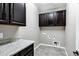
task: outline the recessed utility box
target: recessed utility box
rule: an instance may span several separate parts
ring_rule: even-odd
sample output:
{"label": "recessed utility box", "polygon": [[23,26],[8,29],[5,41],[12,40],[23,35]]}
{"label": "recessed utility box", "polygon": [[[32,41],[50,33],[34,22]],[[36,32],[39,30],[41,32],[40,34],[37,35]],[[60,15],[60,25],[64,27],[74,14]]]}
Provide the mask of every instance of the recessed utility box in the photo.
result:
{"label": "recessed utility box", "polygon": [[58,41],[53,41],[53,45],[56,46],[60,46],[60,42]]}

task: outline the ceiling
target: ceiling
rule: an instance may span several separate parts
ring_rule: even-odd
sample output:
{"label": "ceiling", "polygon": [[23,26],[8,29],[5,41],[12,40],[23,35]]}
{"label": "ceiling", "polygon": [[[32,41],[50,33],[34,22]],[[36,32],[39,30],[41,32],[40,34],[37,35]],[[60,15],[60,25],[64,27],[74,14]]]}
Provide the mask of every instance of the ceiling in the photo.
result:
{"label": "ceiling", "polygon": [[66,8],[66,3],[35,3],[35,4],[39,11],[44,11],[56,9],[61,8]]}

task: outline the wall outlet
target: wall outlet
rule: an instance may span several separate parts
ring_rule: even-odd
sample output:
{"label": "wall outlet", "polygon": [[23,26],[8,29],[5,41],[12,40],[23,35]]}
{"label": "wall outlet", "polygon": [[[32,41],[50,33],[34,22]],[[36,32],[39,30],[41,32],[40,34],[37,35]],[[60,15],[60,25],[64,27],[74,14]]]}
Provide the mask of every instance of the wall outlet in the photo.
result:
{"label": "wall outlet", "polygon": [[3,38],[3,33],[0,33],[0,38]]}

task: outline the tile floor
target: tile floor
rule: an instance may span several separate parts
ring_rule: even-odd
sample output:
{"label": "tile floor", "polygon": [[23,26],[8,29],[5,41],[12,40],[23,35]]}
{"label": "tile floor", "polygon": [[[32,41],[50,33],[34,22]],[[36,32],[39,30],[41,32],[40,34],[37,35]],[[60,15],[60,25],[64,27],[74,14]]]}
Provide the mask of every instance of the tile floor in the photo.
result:
{"label": "tile floor", "polygon": [[35,48],[34,56],[66,56],[65,50],[60,48],[55,47],[47,46],[40,45],[36,50]]}

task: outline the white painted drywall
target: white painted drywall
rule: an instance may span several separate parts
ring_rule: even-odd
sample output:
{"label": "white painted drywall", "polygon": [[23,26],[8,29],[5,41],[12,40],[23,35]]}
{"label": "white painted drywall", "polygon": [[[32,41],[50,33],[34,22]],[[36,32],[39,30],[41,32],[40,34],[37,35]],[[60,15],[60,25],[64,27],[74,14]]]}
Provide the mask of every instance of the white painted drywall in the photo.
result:
{"label": "white painted drywall", "polygon": [[43,43],[53,45],[54,40],[55,41],[60,42],[60,46],[64,47],[64,43],[65,35],[65,30],[63,26],[55,26],[57,27],[53,26],[51,27],[44,27],[40,28],[41,32],[40,37],[40,43]]}
{"label": "white painted drywall", "polygon": [[7,42],[11,40],[12,37],[13,39],[18,29],[18,26],[6,25],[1,25],[0,23],[0,33],[3,33],[3,38],[0,38],[0,44],[4,42]]}
{"label": "white painted drywall", "polygon": [[65,37],[65,45],[68,55],[71,55],[69,56],[73,55],[73,52],[76,48],[76,19],[77,13],[78,13],[76,9],[78,9],[77,4],[73,3],[69,3],[68,5],[67,3],[67,8],[66,17],[67,15],[66,20],[66,24]]}
{"label": "white painted drywall", "polygon": [[25,26],[23,27],[19,27],[18,31],[16,35],[16,38],[23,38],[28,40],[32,40],[35,41],[35,46],[38,45],[39,41],[39,36],[40,38],[39,33],[40,33],[38,25],[39,24],[38,19],[39,21],[38,16],[39,18],[38,14],[38,10],[34,4],[32,3],[27,3],[26,6],[26,28]]}
{"label": "white painted drywall", "polygon": [[79,3],[77,4],[76,5],[76,11],[75,9],[76,13],[76,50],[78,50],[79,52],[79,10],[78,6],[79,8]]}

